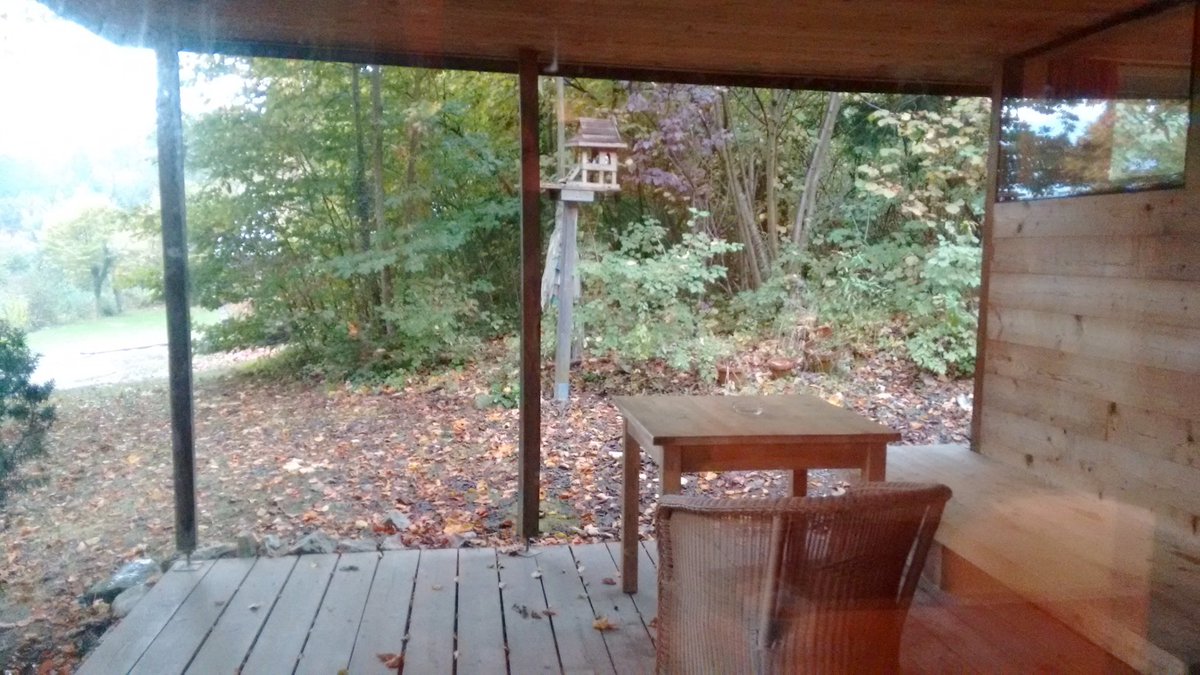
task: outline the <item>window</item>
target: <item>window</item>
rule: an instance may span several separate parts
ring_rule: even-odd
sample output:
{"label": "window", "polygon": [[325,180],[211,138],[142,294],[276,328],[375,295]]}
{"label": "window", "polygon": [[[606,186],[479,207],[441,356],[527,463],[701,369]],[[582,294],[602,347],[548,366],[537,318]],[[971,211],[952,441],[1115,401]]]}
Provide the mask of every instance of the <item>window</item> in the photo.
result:
{"label": "window", "polygon": [[1193,5],[1188,5],[1136,22],[1125,24],[1024,61],[1020,66],[1019,79],[1003,101],[1000,144],[1002,156],[999,197],[1003,201],[1175,187],[1183,185],[1189,99]]}

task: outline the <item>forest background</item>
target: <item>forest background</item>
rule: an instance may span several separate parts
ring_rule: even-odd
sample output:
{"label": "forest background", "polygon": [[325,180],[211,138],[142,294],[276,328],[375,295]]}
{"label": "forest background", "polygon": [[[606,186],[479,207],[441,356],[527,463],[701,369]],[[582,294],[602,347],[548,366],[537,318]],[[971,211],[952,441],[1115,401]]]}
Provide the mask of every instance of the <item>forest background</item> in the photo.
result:
{"label": "forest background", "polygon": [[[582,290],[575,330],[587,353],[629,365],[655,360],[713,380],[717,365],[765,343],[779,356],[802,362],[818,342],[824,359],[891,351],[940,376],[968,376],[973,370],[989,105],[982,99],[768,90],[569,79],[564,83],[567,120],[613,118],[630,147],[621,166],[622,192],[582,209],[580,236]],[[464,364],[486,343],[513,339],[518,315],[518,144],[515,78],[504,75],[204,56],[187,62],[191,85],[238,82],[234,97],[186,120],[193,300],[209,308],[229,308],[227,321],[207,331],[199,346],[207,351],[287,342],[289,363],[328,377],[383,384],[410,371]],[[88,167],[39,182],[36,171],[10,159],[0,163],[0,231],[23,244],[0,252],[0,317],[27,330],[154,302],[162,291],[152,163],[125,161],[123,174]],[[545,78],[541,112],[543,176],[555,175],[556,115],[553,81]],[[493,384],[496,393],[514,391],[515,359]],[[554,230],[554,208],[542,208],[546,241]],[[547,311],[544,343],[553,345],[553,308]]]}

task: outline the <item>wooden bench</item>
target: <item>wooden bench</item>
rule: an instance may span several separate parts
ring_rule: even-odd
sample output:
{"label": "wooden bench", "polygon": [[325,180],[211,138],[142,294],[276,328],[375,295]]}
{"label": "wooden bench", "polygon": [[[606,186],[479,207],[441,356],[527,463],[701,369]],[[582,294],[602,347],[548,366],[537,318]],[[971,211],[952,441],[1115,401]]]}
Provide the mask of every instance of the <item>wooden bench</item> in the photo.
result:
{"label": "wooden bench", "polygon": [[891,446],[886,470],[890,481],[941,481],[954,491],[936,538],[942,550],[930,566],[938,584],[956,595],[984,603],[1010,591],[1041,608],[1139,671],[1159,673],[1200,673],[1200,553],[1186,535],[1160,523],[1150,511],[1050,484],[1021,470],[987,458],[961,446]]}

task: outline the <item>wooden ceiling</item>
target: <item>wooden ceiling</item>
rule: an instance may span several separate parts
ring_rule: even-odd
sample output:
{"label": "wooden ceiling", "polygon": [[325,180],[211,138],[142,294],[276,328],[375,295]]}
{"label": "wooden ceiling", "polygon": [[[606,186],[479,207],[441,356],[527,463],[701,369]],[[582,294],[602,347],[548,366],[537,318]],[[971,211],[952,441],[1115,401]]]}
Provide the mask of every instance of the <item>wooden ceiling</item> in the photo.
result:
{"label": "wooden ceiling", "polygon": [[184,50],[511,71],[522,48],[537,51],[545,71],[584,76],[880,91],[986,94],[1001,59],[1158,6],[1179,4],[1179,0],[687,0],[299,0],[42,0],[55,11],[120,44],[150,45],[168,30],[177,30]]}

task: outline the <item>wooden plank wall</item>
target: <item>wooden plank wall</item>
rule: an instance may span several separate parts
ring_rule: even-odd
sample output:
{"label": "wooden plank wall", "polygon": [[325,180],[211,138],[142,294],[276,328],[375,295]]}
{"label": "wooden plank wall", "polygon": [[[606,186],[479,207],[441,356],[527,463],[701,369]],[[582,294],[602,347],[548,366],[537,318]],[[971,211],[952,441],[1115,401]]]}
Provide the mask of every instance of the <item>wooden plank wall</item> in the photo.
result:
{"label": "wooden plank wall", "polygon": [[1152,509],[1160,521],[1189,543],[1200,543],[1200,385],[1200,189],[1195,188],[999,204],[995,205],[979,450],[985,455],[1025,469],[1058,484],[1081,488],[1098,496]]}

